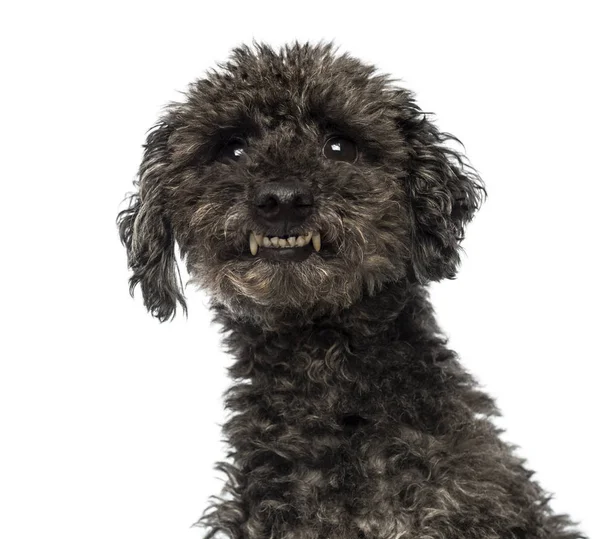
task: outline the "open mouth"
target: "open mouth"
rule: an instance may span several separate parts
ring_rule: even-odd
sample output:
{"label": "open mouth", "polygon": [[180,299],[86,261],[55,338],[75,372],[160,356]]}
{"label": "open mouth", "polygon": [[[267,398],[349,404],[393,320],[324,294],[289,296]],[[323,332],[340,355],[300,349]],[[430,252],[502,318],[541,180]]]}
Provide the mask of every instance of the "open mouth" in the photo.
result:
{"label": "open mouth", "polygon": [[309,257],[312,252],[319,252],[321,249],[321,237],[319,232],[309,232],[303,235],[295,235],[271,236],[254,232],[250,232],[249,241],[250,251],[253,256],[259,256],[267,259],[274,260],[302,261]]}

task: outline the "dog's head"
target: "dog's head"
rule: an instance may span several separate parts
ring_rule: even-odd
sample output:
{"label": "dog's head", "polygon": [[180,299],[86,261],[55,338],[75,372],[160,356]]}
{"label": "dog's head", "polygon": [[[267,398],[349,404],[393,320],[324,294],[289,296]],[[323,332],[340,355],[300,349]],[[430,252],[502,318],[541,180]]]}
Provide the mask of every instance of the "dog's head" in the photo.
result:
{"label": "dog's head", "polygon": [[191,85],[184,102],[171,105],[158,125],[149,133],[139,174],[138,192],[132,196],[130,207],[119,214],[119,226],[133,272],[131,289],[140,283],[147,308],[162,321],[173,315],[178,302],[186,309],[173,250],[177,242],[191,276],[219,302],[234,312],[268,312],[306,313],[347,307],[365,294],[372,294],[388,281],[412,280],[424,283],[455,275],[464,227],[480,204],[484,191],[477,174],[464,163],[461,155],[444,144],[453,137],[439,132],[415,103],[411,92],[394,86],[387,77],[376,74],[374,68],[345,55],[337,56],[330,45],[295,45],[277,52],[264,45],[238,48],[223,67]]}

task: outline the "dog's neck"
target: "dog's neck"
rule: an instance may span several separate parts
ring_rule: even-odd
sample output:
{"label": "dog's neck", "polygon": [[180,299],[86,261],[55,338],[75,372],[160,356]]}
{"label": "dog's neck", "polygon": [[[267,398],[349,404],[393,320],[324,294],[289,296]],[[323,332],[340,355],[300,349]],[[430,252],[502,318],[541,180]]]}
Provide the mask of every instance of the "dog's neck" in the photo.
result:
{"label": "dog's neck", "polygon": [[349,307],[337,312],[318,313],[312,318],[300,317],[291,313],[281,316],[269,325],[264,325],[254,319],[240,318],[220,304],[213,304],[217,322],[221,323],[228,334],[225,340],[230,352],[243,364],[250,354],[253,362],[269,362],[273,354],[269,350],[273,349],[289,357],[302,352],[303,347],[312,351],[317,362],[321,353],[327,353],[328,342],[346,342],[352,354],[358,356],[365,355],[366,350],[379,344],[389,347],[399,342],[412,346],[432,346],[438,348],[445,343],[435,321],[427,290],[421,285],[404,282],[386,284],[379,292],[371,296],[365,295],[361,300]]}
{"label": "dog's neck", "polygon": [[319,317],[295,326],[283,324],[279,331],[269,330],[234,316],[223,307],[216,306],[217,320],[222,323],[226,332],[225,343],[235,360],[229,370],[235,381],[227,396],[227,408],[236,415],[224,428],[233,445],[242,451],[249,434],[239,425],[248,417],[277,416],[277,423],[297,423],[308,424],[315,418],[336,425],[347,416],[359,421],[377,417],[407,417],[414,424],[428,430],[443,429],[444,410],[450,405],[443,399],[423,400],[423,393],[434,387],[434,393],[441,395],[453,390],[450,385],[466,395],[465,399],[478,402],[482,412],[487,413],[493,408],[479,393],[473,393],[469,388],[471,381],[463,371],[436,325],[426,289],[414,284],[396,283],[338,313]]}

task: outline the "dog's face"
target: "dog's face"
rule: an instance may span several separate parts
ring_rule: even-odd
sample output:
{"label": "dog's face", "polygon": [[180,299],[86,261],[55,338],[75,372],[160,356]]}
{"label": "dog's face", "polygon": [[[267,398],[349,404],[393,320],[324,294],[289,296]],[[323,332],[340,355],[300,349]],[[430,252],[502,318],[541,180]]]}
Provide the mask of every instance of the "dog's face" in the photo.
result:
{"label": "dog's face", "polygon": [[259,316],[261,312],[289,313],[305,318],[308,313],[345,308],[365,294],[375,293],[385,282],[409,279],[423,282],[454,276],[464,227],[478,206],[483,190],[476,174],[465,168],[460,155],[442,145],[451,136],[440,134],[415,104],[409,91],[393,87],[386,77],[374,74],[374,69],[346,56],[335,56],[330,46],[292,46],[278,53],[265,46],[236,49],[229,63],[190,86],[185,102],[171,106],[161,122],[149,134],[140,171],[139,190],[119,219],[122,238],[128,249],[132,288],[140,282],[147,307],[163,321],[174,313],[177,301],[185,305],[178,280],[174,249],[177,241],[191,277],[231,311]]}

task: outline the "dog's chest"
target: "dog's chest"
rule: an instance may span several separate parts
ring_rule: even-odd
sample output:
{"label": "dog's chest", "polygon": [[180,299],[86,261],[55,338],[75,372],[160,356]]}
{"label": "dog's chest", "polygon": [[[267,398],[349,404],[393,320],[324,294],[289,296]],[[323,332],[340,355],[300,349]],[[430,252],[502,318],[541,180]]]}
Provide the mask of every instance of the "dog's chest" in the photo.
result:
{"label": "dog's chest", "polygon": [[[237,413],[226,429],[236,453],[248,498],[244,503],[250,509],[249,528],[263,531],[295,523],[288,539],[315,537],[315,528],[324,537],[330,536],[333,529],[339,537],[386,539],[408,536],[418,527],[412,507],[415,493],[427,482],[428,471],[435,456],[428,453],[429,438],[426,425],[415,425],[415,418],[421,415],[432,416],[409,392],[419,384],[409,371],[401,377],[391,374],[387,364],[378,363],[378,357],[347,357],[347,347],[338,339],[311,347],[299,347],[291,353],[278,351],[275,347],[265,350],[267,357],[257,357],[251,377],[232,392],[228,404]],[[432,500],[432,507],[442,507],[441,503]]]}
{"label": "dog's chest", "polygon": [[271,487],[267,487],[268,496],[277,495],[284,504],[292,504],[296,518],[324,529],[346,530],[344,536],[394,539],[403,536],[411,526],[404,499],[403,486],[399,483],[402,474],[420,481],[423,476],[418,472],[408,470],[398,473],[403,464],[400,459],[390,459],[391,449],[378,437],[370,438],[368,428],[353,417],[348,425],[344,426],[342,431],[325,433],[310,432],[311,428],[299,429],[298,437],[290,433],[294,429],[288,428],[279,444],[275,442],[276,452],[286,445],[287,440],[297,440],[295,456],[289,462],[288,467],[282,467],[280,455],[275,456]]}
{"label": "dog's chest", "polygon": [[[253,467],[247,469],[246,477],[260,501],[256,518],[310,522],[313,528],[345,530],[348,537],[383,537],[391,539],[405,535],[410,526],[410,518],[406,510],[404,494],[399,483],[402,479],[422,481],[423,474],[407,455],[406,437],[396,418],[386,418],[386,412],[379,402],[370,400],[353,381],[338,379],[335,384],[321,383],[315,370],[308,370],[305,378],[290,380],[282,377],[261,393],[259,410],[249,413],[246,417],[261,416],[261,428],[244,437],[244,447],[251,449]],[[268,512],[263,511],[263,506],[269,508]]]}

